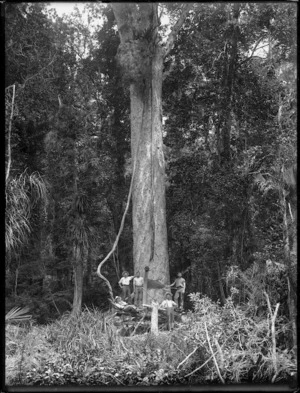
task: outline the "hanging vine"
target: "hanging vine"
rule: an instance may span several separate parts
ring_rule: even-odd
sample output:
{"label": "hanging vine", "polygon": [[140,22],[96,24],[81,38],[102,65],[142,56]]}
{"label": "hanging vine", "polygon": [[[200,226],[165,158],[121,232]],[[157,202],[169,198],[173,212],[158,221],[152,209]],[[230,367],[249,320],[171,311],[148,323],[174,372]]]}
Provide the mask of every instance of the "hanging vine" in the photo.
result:
{"label": "hanging vine", "polygon": [[8,127],[8,137],[7,150],[8,158],[6,174],[6,181],[7,183],[10,174],[11,162],[11,142],[12,122],[14,113],[15,93],[15,84],[14,84],[10,87],[12,87],[12,93],[11,110]]}
{"label": "hanging vine", "polygon": [[[122,218],[119,230],[116,238],[112,248],[105,258],[99,263],[97,270],[97,275],[103,280],[104,280],[108,288],[109,292],[110,299],[113,301],[114,300],[113,291],[111,285],[109,281],[106,277],[102,275],[101,270],[104,264],[111,256],[115,251],[117,247],[119,240],[123,230],[126,216],[129,208],[132,192],[134,179],[139,148],[140,146],[139,140],[138,139],[137,150],[134,159],[132,174],[126,205]],[[140,129],[140,133],[141,133],[143,126],[143,119],[141,125]],[[144,113],[145,107],[143,107],[143,111],[142,120],[144,117]]]}

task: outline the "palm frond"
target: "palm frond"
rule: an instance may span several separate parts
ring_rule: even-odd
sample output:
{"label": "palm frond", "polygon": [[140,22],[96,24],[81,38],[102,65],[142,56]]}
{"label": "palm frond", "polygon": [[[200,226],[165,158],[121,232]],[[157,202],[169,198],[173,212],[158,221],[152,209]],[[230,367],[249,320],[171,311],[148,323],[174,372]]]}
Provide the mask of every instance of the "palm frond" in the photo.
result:
{"label": "palm frond", "polygon": [[28,179],[31,189],[31,195],[33,198],[33,204],[35,204],[40,200],[44,202],[47,200],[47,190],[46,183],[38,172],[35,172],[30,175],[29,175]]}
{"label": "palm frond", "polygon": [[31,209],[40,200],[45,206],[47,202],[47,188],[45,182],[36,171],[29,176],[26,169],[22,174],[16,177],[10,178],[6,185],[5,191],[6,197],[6,204],[5,221],[6,233],[5,238],[7,251],[16,250],[16,248],[24,244],[26,241],[31,229],[30,224]]}
{"label": "palm frond", "polygon": [[6,314],[5,318],[5,322],[9,323],[16,322],[22,322],[30,320],[32,317],[32,315],[28,314],[29,308],[27,307],[22,307],[24,308],[18,307],[14,307]]}

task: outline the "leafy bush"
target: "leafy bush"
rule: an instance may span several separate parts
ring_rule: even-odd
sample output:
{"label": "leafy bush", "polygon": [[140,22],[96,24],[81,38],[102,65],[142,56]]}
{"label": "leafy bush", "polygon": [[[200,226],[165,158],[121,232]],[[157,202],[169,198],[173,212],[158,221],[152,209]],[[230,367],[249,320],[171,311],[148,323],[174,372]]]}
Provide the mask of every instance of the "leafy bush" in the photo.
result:
{"label": "leafy bush", "polygon": [[[274,361],[270,317],[254,318],[250,317],[247,308],[234,305],[233,298],[236,291],[233,291],[232,295],[227,299],[226,304],[222,307],[217,303],[213,303],[209,298],[198,293],[189,295],[193,301],[195,311],[187,322],[189,328],[189,339],[206,351],[206,359],[211,358],[205,367],[205,377],[214,380],[222,379],[230,383],[236,383],[252,381],[256,382],[279,381],[296,372],[296,360],[292,351],[276,347],[276,357]],[[283,331],[291,329],[286,320],[281,318],[275,323],[277,341]],[[197,369],[195,363],[192,368]]]}
{"label": "leafy bush", "polygon": [[[161,330],[157,336],[150,333],[121,337],[118,333],[118,329],[114,324],[114,314],[85,309],[80,316],[75,317],[67,313],[53,323],[46,326],[34,326],[28,327],[6,326],[6,368],[7,384],[42,385],[64,385],[68,384],[101,385],[139,385],[186,384],[220,382],[220,377],[228,383],[244,382],[280,381],[296,372],[296,361],[294,353],[277,345],[276,362],[277,371],[275,376],[274,360],[272,356],[272,339],[269,318],[254,319],[246,315],[248,311],[235,306],[231,296],[223,307],[206,297],[197,293],[190,296],[194,305],[194,312],[189,312],[172,332]],[[289,328],[283,319],[278,318],[276,328],[276,340]]]}
{"label": "leafy bush", "polygon": [[226,277],[226,282],[228,287],[235,292],[233,298],[236,304],[244,302],[247,306],[248,314],[253,316],[267,314],[267,308],[268,310],[266,299],[263,293],[267,292],[270,298],[271,304],[275,306],[278,301],[281,305],[279,312],[280,315],[288,316],[288,306],[287,302],[288,296],[288,285],[286,268],[284,264],[272,262],[269,258],[266,263],[264,259],[254,263],[251,267],[244,271],[243,271],[237,266],[231,266],[227,272]]}

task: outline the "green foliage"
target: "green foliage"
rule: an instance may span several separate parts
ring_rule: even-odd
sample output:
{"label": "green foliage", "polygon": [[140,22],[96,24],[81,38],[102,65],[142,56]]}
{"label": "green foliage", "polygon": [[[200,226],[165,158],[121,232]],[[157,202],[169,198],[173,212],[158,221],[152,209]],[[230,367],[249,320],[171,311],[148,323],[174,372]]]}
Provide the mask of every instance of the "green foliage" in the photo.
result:
{"label": "green foliage", "polygon": [[52,292],[46,291],[42,292],[39,284],[35,283],[31,285],[31,290],[25,290],[21,284],[19,289],[20,295],[16,295],[8,298],[6,306],[7,309],[14,305],[19,308],[29,308],[33,320],[39,324],[45,324],[50,322],[61,315],[60,313],[71,308],[72,295],[72,291],[51,293]]}
{"label": "green foliage", "polygon": [[26,170],[20,175],[15,177],[9,178],[6,187],[6,218],[5,222],[6,236],[6,250],[10,252],[23,245],[26,241],[30,232],[30,222],[32,210],[40,200],[45,206],[47,202],[47,191],[45,182],[38,173],[33,173],[29,175]]}
{"label": "green foliage", "polygon": [[[287,270],[285,265],[276,262],[274,263],[269,259],[265,262],[265,258],[262,254],[253,265],[244,271],[242,271],[236,266],[231,266],[228,270],[226,276],[226,284],[230,291],[234,290],[233,298],[236,304],[240,304],[247,303],[247,311],[251,317],[266,315],[268,311],[266,299],[264,295],[264,292],[268,293],[272,306],[275,306],[278,301],[281,305],[279,312],[279,314],[288,319],[288,306],[287,302],[288,298],[288,293]],[[289,341],[290,337],[287,337],[286,345],[289,345]]]}
{"label": "green foliage", "polygon": [[27,321],[31,319],[31,315],[28,314],[29,308],[27,307],[22,308],[16,307],[15,307],[9,311],[5,316],[5,322],[7,323],[22,322]]}
{"label": "green foliage", "polygon": [[[176,377],[174,368],[169,363],[178,359],[173,357],[178,351],[177,347],[168,353],[169,345],[173,348],[172,339],[165,334],[159,339],[149,335],[139,338],[128,338],[126,343],[127,349],[121,338],[115,334],[115,328],[109,323],[109,317],[99,312],[86,310],[79,319],[66,315],[53,324],[46,327],[35,327],[25,335],[15,329],[7,332],[8,359],[7,374],[8,385],[18,383],[21,374],[21,383],[37,385],[63,385],[72,383],[94,385],[137,384],[141,385],[158,384],[175,381]],[[106,317],[106,334],[102,331],[104,327],[104,317]],[[26,339],[26,343],[24,348],[20,345]],[[24,354],[21,359],[21,350]],[[23,363],[19,368],[18,363]],[[19,345],[13,346],[13,342]]]}
{"label": "green foliage", "polygon": [[[235,34],[233,27],[234,5],[209,5],[200,12],[193,10],[165,64],[165,79],[163,89],[165,124],[164,123],[165,143],[168,149],[167,164],[168,187],[167,191],[168,229],[170,240],[171,272],[190,270],[186,276],[188,289],[200,291],[216,300],[228,295],[224,275],[228,267],[236,265],[243,271],[252,266],[257,251],[262,252],[265,259],[281,263],[283,256],[283,210],[278,192],[285,186],[281,175],[282,163],[286,169],[295,158],[295,145],[296,127],[293,119],[294,91],[290,84],[294,77],[294,66],[291,57],[286,63],[280,54],[287,42],[290,49],[294,46],[293,27],[289,26],[286,36],[282,29],[281,11],[289,24],[288,14],[294,20],[294,7],[253,4],[240,4],[240,14]],[[256,56],[254,48],[264,45],[270,37],[272,44],[269,55],[264,58]],[[224,136],[230,122],[230,160],[224,160]],[[235,70],[232,76],[231,99],[228,98],[228,69],[232,64]],[[236,58],[233,51],[233,38],[237,46]],[[258,187],[268,191],[260,194]],[[288,214],[288,226],[293,226]],[[273,77],[270,70],[273,66],[274,70]]]}
{"label": "green foliage", "polygon": [[[270,330],[270,322],[265,316],[255,320],[249,317],[246,309],[234,306],[232,297],[228,298],[226,304],[222,307],[217,303],[212,302],[209,298],[196,293],[191,295],[195,311],[186,315],[184,321],[176,326],[173,332],[160,332],[156,337],[150,333],[128,337],[120,337],[112,319],[112,314],[86,309],[79,318],[66,314],[48,326],[33,326],[30,330],[11,325],[6,327],[6,372],[8,384],[39,385],[138,385],[142,386],[157,385],[203,383],[218,382],[218,376],[207,341],[206,328],[221,374],[227,383],[251,382],[268,382],[274,377],[274,366],[272,356],[272,342]],[[276,381],[283,381],[297,370],[294,353],[277,344],[277,369]],[[285,321],[279,318],[276,322],[276,339],[278,343],[288,328]]]}
{"label": "green foliage", "polygon": [[[207,354],[207,359],[212,355],[207,346],[207,340],[209,338],[222,376],[227,383],[235,383],[251,381],[254,382],[267,382],[272,380],[275,371],[275,367],[272,357],[272,343],[270,329],[270,323],[266,315],[257,319],[250,318],[248,313],[250,304],[242,308],[234,305],[233,297],[235,292],[233,289],[231,297],[227,298],[226,304],[222,307],[217,303],[212,302],[208,297],[202,296],[198,293],[190,295],[194,304],[195,313],[191,314],[189,323],[193,326],[190,330],[190,339],[194,339],[195,346],[199,343],[203,348],[203,342],[206,342],[205,346]],[[285,320],[278,320],[276,325],[277,353],[277,363],[278,371],[276,375],[277,380],[285,379],[287,375],[295,372],[294,354],[283,345],[282,349],[277,345],[282,331],[289,328]],[[216,369],[212,360],[207,365],[205,371],[205,380],[210,379],[214,380],[218,379],[218,374]],[[208,338],[205,333],[205,328],[207,328],[208,334]]]}

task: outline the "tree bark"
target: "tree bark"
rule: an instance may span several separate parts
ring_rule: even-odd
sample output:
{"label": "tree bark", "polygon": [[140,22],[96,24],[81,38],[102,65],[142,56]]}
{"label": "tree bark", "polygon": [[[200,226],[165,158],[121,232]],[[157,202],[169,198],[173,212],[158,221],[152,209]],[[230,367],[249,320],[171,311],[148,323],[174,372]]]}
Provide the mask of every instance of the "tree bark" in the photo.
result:
{"label": "tree bark", "polygon": [[[163,150],[161,101],[163,74],[163,60],[167,50],[157,43],[157,27],[158,17],[156,4],[149,4],[138,7],[134,4],[114,3],[112,7],[117,21],[121,45],[131,45],[132,51],[138,45],[145,42],[145,30],[149,32],[149,49],[151,46],[151,54],[144,57],[150,61],[148,71],[142,74],[142,78],[134,78],[131,74],[130,85],[131,117],[131,145],[132,161],[135,165],[135,172],[133,176],[132,206],[133,228],[133,252],[134,272],[143,271],[147,264],[152,272],[152,278],[166,284],[170,283],[169,268],[166,217],[165,186],[165,164]],[[163,300],[163,290],[151,289],[148,292],[150,298],[159,301]],[[127,61],[131,61],[133,65],[139,64],[139,59],[134,59],[134,54],[138,53],[132,52]],[[137,15],[141,17],[144,22],[142,28],[138,26]],[[126,61],[120,63],[126,73]],[[173,42],[169,41],[169,48],[173,44],[175,31],[172,36]]]}
{"label": "tree bark", "polygon": [[73,251],[74,263],[73,267],[74,277],[74,291],[73,302],[72,315],[76,315],[80,314],[81,310],[82,303],[83,287],[83,267],[80,256],[80,251],[78,247],[74,245]]}
{"label": "tree bark", "polygon": [[296,266],[293,266],[291,257],[289,235],[287,217],[287,203],[285,195],[285,191],[283,187],[281,187],[280,192],[280,199],[282,208],[283,220],[283,239],[284,249],[285,263],[287,267],[288,275],[288,300],[289,316],[292,323],[293,346],[297,348],[297,310],[296,306],[297,298],[297,290],[296,288],[297,284],[295,278],[295,270]]}
{"label": "tree bark", "polygon": [[[132,200],[133,204],[133,259],[135,272],[144,270],[145,265],[149,266],[154,280],[158,280],[165,284],[169,284],[169,268],[167,238],[165,193],[165,167],[161,123],[161,105],[162,71],[163,59],[161,53],[156,53],[152,61],[152,80],[147,81],[145,92],[141,92],[139,86],[134,84],[130,85],[131,107],[131,127],[133,160],[136,160],[136,170],[134,177]],[[149,290],[149,295],[160,301],[164,298],[161,290]]]}
{"label": "tree bark", "polygon": [[147,265],[145,268],[144,278],[143,291],[143,304],[147,304],[147,299],[148,283],[148,274],[149,268]]}
{"label": "tree bark", "polygon": [[223,306],[226,302],[226,298],[225,295],[222,281],[223,281],[221,274],[220,265],[219,261],[217,261],[217,267],[218,279],[220,294],[221,299],[221,303]]}
{"label": "tree bark", "polygon": [[[189,4],[182,6],[181,14],[171,31],[165,44],[161,44],[158,34],[158,5],[154,3],[112,3],[112,7],[117,23],[121,42],[118,54],[124,77],[130,86],[131,116],[131,146],[132,160],[134,164],[132,200],[133,234],[133,253],[134,271],[143,271],[147,264],[152,272],[152,278],[166,284],[170,283],[169,270],[166,218],[165,185],[165,164],[163,151],[161,98],[162,94],[163,68],[163,60],[172,48],[179,30],[193,5]],[[151,298],[160,302],[163,298],[163,290],[152,289],[147,292]]]}

